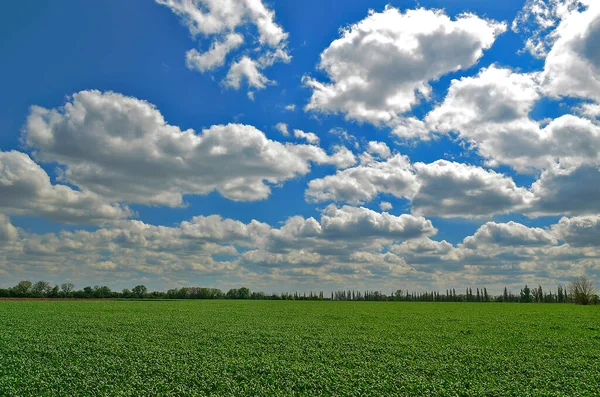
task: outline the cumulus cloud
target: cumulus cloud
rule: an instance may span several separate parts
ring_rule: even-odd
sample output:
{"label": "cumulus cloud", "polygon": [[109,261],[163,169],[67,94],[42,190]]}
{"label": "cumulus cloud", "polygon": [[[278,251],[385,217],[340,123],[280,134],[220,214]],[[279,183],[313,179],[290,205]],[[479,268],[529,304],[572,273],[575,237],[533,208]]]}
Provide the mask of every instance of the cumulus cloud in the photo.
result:
{"label": "cumulus cloud", "polygon": [[600,240],[600,215],[594,214],[594,215],[574,217],[570,218],[565,217],[561,218],[558,224],[552,226],[552,229],[556,234],[559,239],[564,241],[570,245],[576,247],[597,247]]}
{"label": "cumulus cloud", "polygon": [[419,189],[413,197],[411,203],[413,213],[431,216],[458,217],[488,217],[498,213],[518,212],[527,206],[533,195],[526,189],[518,187],[512,179],[502,174],[476,166],[443,160],[439,160],[430,164],[418,163],[414,165],[419,183]]}
{"label": "cumulus cloud", "polygon": [[23,215],[34,215],[60,222],[72,223],[95,224],[125,218],[131,215],[130,211],[125,207],[110,203],[93,193],[74,190],[68,186],[59,184],[52,184],[50,178],[44,170],[30,158],[27,154],[15,151],[0,152],[0,210],[5,213]]}
{"label": "cumulus cloud", "polygon": [[285,136],[289,136],[290,135],[288,127],[288,125],[284,123],[280,122],[275,125],[275,129],[277,129],[281,134]]}
{"label": "cumulus cloud", "polygon": [[528,212],[535,216],[550,215],[571,215],[592,214],[600,212],[600,204],[597,199],[600,195],[600,165],[583,165],[566,163],[554,166],[544,171],[539,179],[532,185],[531,190],[535,196],[532,207]]}
{"label": "cumulus cloud", "polygon": [[593,121],[566,114],[553,120],[542,128],[539,122],[530,119],[529,113],[536,101],[540,98],[539,85],[539,73],[522,74],[493,66],[482,70],[477,76],[453,80],[447,95],[443,102],[429,113],[426,118],[429,128],[444,133],[454,132],[474,146],[480,155],[488,160],[488,165],[508,164],[520,172],[532,172],[550,167],[559,162],[571,161],[594,163],[600,161],[600,128]]}
{"label": "cumulus cloud", "polygon": [[303,131],[298,129],[294,129],[294,137],[298,139],[303,139],[307,141],[308,143],[313,144],[319,144],[320,140],[318,136],[315,134],[311,132],[305,132]]}
{"label": "cumulus cloud", "polygon": [[368,142],[367,152],[371,154],[376,155],[384,159],[386,159],[390,157],[391,156],[391,152],[389,148],[385,142],[369,141],[371,142]]}
{"label": "cumulus cloud", "polygon": [[381,202],[380,202],[379,206],[382,211],[388,211],[394,208],[392,204],[388,202],[383,201]]}
{"label": "cumulus cloud", "polygon": [[491,47],[497,36],[506,30],[505,24],[480,18],[472,14],[463,14],[453,20],[442,11],[421,9],[402,11],[388,5],[383,12],[370,12],[365,19],[344,29],[340,38],[332,42],[321,55],[319,66],[328,76],[330,82],[321,82],[306,75],[302,81],[313,90],[311,98],[305,109],[327,113],[343,113],[347,118],[378,125],[382,123],[394,124],[403,118],[400,116],[419,103],[421,97],[428,97],[432,89],[428,83],[450,72],[468,68],[477,62],[485,50]]}
{"label": "cumulus cloud", "polygon": [[413,213],[430,216],[457,217],[484,217],[499,213],[518,212],[528,208],[534,194],[524,188],[517,186],[512,179],[502,174],[471,165],[440,160],[430,164],[420,163],[411,164],[408,157],[397,154],[384,161],[373,161],[310,181],[305,194],[308,201],[317,202],[330,201],[360,204],[371,201],[380,194],[390,194],[396,197],[410,199]]}
{"label": "cumulus cloud", "polygon": [[587,98],[600,102],[600,56],[598,55],[597,44],[600,39],[600,3],[594,0],[560,1],[566,9],[561,15],[560,24],[552,31],[552,36],[555,40],[546,57],[544,69],[542,76],[544,80],[543,84],[544,92],[555,97],[568,96]]}
{"label": "cumulus cloud", "polygon": [[10,219],[6,216],[0,213],[0,246],[11,242],[17,240],[18,236],[18,230],[11,224]]}
{"label": "cumulus cloud", "polygon": [[250,87],[257,89],[261,89],[265,88],[267,84],[272,83],[259,71],[257,62],[244,55],[239,61],[234,62],[231,66],[227,75],[224,81],[225,85],[236,89],[240,88],[242,81],[246,79]]}
{"label": "cumulus cloud", "polygon": [[524,50],[530,53],[535,57],[542,58],[546,56],[557,38],[554,31],[563,19],[589,2],[585,0],[527,0],[523,8],[512,23],[512,30],[516,33],[521,33],[525,39],[525,45]]}
{"label": "cumulus cloud", "polygon": [[365,203],[372,200],[381,193],[391,194],[397,197],[412,196],[418,187],[417,181],[408,157],[398,154],[384,161],[368,163],[340,171],[335,174],[312,180],[309,183],[305,195],[308,201],[314,202],[333,201],[355,204]]}
{"label": "cumulus cloud", "polygon": [[186,63],[188,68],[203,72],[211,70],[221,66],[225,63],[225,59],[230,51],[240,46],[243,42],[243,38],[241,35],[234,33],[230,33],[225,37],[223,41],[214,41],[209,50],[203,53],[199,53],[196,49],[189,50],[186,54]]}
{"label": "cumulus cloud", "polygon": [[192,35],[212,35],[231,31],[248,22],[255,24],[258,29],[260,36],[259,41],[272,46],[276,46],[287,38],[287,34],[274,20],[274,12],[266,8],[262,1],[236,0],[156,0],[157,3],[168,7],[176,14],[180,16]]}
{"label": "cumulus cloud", "polygon": [[189,69],[205,72],[223,66],[228,54],[242,46],[248,39],[238,31],[247,30],[248,25],[254,27],[258,32],[258,59],[252,59],[245,55],[232,63],[223,84],[229,87],[240,89],[243,79],[247,80],[249,86],[256,89],[263,89],[270,81],[259,71],[278,61],[289,62],[291,58],[286,49],[288,35],[275,21],[275,13],[266,7],[262,0],[156,0],[157,3],[166,6],[180,17],[194,38],[199,35],[214,39],[209,49],[203,52],[193,49],[188,51],[186,55],[186,62]]}
{"label": "cumulus cloud", "polygon": [[227,198],[238,201],[252,201],[268,198],[271,189],[270,185],[279,184],[298,175],[306,175],[310,170],[310,162],[348,166],[348,156],[337,152],[330,156],[317,146],[285,144],[267,139],[264,133],[251,126],[238,124],[216,125],[197,133],[191,129],[183,130],[166,122],[160,112],[152,105],[145,101],[111,92],[83,91],[73,95],[63,107],[50,110],[33,105],[24,130],[24,140],[35,152],[36,159],[45,162],[56,162],[64,166],[62,179],[78,186],[81,190],[95,193],[109,200],[158,205],[177,206],[183,204],[183,194],[207,194],[215,190]]}
{"label": "cumulus cloud", "polygon": [[492,245],[507,247],[528,246],[532,247],[537,246],[557,245],[557,239],[550,231],[539,228],[531,228],[521,224],[512,221],[507,223],[501,223],[489,222],[481,226],[474,235],[465,238],[463,242],[465,246],[472,249],[476,249],[481,246]]}
{"label": "cumulus cloud", "polygon": [[[66,277],[78,283],[92,277],[112,285],[119,280],[132,280],[155,276],[173,286],[189,285],[197,280],[217,279],[232,286],[242,281],[251,285],[280,285],[287,282],[297,286],[327,285],[353,287],[394,287],[429,288],[483,284],[489,288],[518,285],[531,279],[545,286],[549,283],[565,282],[573,276],[600,264],[600,256],[594,236],[599,222],[595,217],[565,218],[549,229],[530,228],[511,222],[505,224],[489,222],[456,247],[446,241],[436,241],[429,238],[437,232],[431,222],[421,217],[406,214],[399,216],[376,212],[365,208],[328,206],[319,218],[290,217],[279,229],[257,221],[246,223],[216,215],[200,216],[171,227],[150,225],[140,221],[119,221],[108,227],[93,231],[79,230],[39,235],[14,230],[6,217],[0,217],[0,267],[13,283],[12,274],[27,274],[60,280]],[[568,243],[557,245],[557,238]]]}
{"label": "cumulus cloud", "polygon": [[592,119],[596,118],[600,118],[600,104],[589,103],[585,103],[576,108],[577,111],[584,116],[585,116]]}
{"label": "cumulus cloud", "polygon": [[446,132],[458,131],[469,137],[487,133],[487,129],[528,118],[531,109],[540,96],[537,88],[536,73],[525,74],[515,73],[510,69],[493,66],[481,69],[475,77],[464,77],[452,80],[448,93],[444,101],[427,115],[426,122],[437,131]]}
{"label": "cumulus cloud", "polygon": [[417,217],[407,214],[396,216],[386,213],[380,213],[363,207],[355,208],[357,207],[344,206],[340,208],[330,204],[325,210],[321,218],[321,228],[325,237],[334,239],[341,238],[363,238],[376,237],[387,238],[395,240],[403,240],[426,236],[430,236],[438,233],[430,221],[422,217]]}

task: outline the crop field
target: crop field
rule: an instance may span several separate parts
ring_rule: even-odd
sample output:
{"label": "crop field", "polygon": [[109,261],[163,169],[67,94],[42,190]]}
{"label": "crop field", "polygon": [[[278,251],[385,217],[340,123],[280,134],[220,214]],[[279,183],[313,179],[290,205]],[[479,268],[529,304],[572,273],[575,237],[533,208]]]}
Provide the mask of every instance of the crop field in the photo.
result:
{"label": "crop field", "polygon": [[0,301],[0,396],[55,395],[219,395],[306,395],[517,396],[588,396],[600,394],[600,307],[579,307],[574,305],[467,303],[230,301],[229,301]]}

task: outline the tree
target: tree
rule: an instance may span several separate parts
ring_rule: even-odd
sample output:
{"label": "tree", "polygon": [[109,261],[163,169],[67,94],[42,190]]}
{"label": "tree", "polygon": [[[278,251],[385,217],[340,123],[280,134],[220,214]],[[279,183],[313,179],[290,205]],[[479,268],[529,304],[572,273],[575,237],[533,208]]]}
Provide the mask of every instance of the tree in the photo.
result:
{"label": "tree", "polygon": [[93,288],[93,297],[96,298],[109,298],[111,294],[111,289],[107,286],[98,286],[98,285]]}
{"label": "tree", "polygon": [[74,289],[74,287],[75,287],[73,283],[62,283],[61,286],[61,290],[64,296],[69,296]]}
{"label": "tree", "polygon": [[132,289],[132,293],[138,297],[139,298],[143,298],[147,292],[147,290],[146,286],[142,285],[137,285]]}
{"label": "tree", "polygon": [[60,286],[56,285],[50,289],[47,294],[48,297],[55,298],[59,297],[59,287]]}
{"label": "tree", "polygon": [[47,294],[51,289],[50,287],[50,283],[45,281],[39,281],[34,284],[31,288],[33,294],[39,296]]}
{"label": "tree", "polygon": [[531,290],[526,284],[525,287],[521,290],[520,294],[521,298],[521,302],[529,303],[531,300]]}
{"label": "tree", "polygon": [[241,287],[237,292],[237,298],[240,299],[249,299],[251,295],[251,293],[249,289],[245,287]]}
{"label": "tree", "polygon": [[596,289],[594,286],[592,281],[588,278],[584,276],[579,277],[575,278],[569,283],[569,291],[571,294],[573,301],[577,304],[586,305],[591,302],[592,296],[596,293]]}
{"label": "tree", "polygon": [[25,280],[24,281],[20,281],[13,289],[15,293],[19,296],[24,296],[29,293],[32,286],[32,282]]}

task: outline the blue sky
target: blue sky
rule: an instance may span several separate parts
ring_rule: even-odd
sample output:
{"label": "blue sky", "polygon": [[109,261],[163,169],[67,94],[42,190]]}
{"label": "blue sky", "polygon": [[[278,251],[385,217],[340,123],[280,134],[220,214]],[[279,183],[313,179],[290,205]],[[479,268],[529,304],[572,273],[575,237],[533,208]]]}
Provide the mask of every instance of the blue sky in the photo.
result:
{"label": "blue sky", "polygon": [[[266,2],[185,0],[79,2],[66,0],[51,5],[25,0],[0,5],[0,43],[5,55],[0,67],[0,195],[0,285],[8,286],[23,278],[125,287],[137,280],[159,289],[188,285],[247,286],[267,291],[348,288],[444,288],[517,286],[526,282],[553,286],[581,274],[600,276],[597,247],[600,225],[595,197],[598,177],[600,60],[591,44],[598,37],[599,9],[591,0],[481,2],[476,0],[422,1],[270,1]],[[229,40],[237,43],[221,58],[210,50]],[[194,226],[195,233],[185,233],[185,224]],[[316,142],[300,137],[310,131]]]}

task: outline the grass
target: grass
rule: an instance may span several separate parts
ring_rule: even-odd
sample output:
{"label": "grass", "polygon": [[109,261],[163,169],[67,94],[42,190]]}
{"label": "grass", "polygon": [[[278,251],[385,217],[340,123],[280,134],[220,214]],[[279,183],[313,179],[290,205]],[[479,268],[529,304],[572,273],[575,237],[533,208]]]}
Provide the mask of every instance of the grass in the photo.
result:
{"label": "grass", "polygon": [[590,396],[600,394],[600,307],[578,307],[573,305],[525,304],[364,302],[222,301],[164,301],[160,302],[96,301],[2,301],[0,305],[0,396],[45,395],[282,395],[324,395],[499,396]]}

